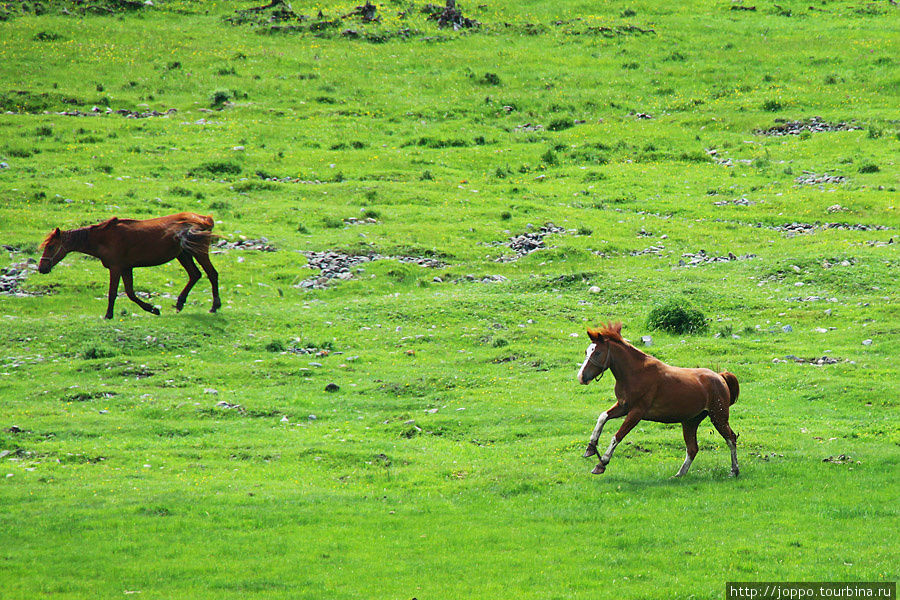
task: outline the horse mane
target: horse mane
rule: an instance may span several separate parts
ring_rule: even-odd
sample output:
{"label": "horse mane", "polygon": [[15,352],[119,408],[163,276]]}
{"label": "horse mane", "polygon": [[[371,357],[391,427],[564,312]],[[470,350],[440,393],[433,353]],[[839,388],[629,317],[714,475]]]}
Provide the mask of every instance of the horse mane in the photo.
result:
{"label": "horse mane", "polygon": [[606,339],[623,343],[626,343],[621,334],[622,322],[610,323],[595,329],[588,329],[591,336],[601,337]]}
{"label": "horse mane", "polygon": [[39,249],[43,250],[44,249],[49,245],[51,239],[54,235],[56,233],[56,229],[55,229],[49,233],[43,240],[39,245]]}

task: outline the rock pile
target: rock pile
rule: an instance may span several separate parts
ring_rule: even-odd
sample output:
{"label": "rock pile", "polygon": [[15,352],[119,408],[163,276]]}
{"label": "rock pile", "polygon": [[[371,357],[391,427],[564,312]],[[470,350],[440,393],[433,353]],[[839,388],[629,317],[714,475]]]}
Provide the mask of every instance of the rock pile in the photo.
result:
{"label": "rock pile", "polygon": [[803,174],[795,179],[795,183],[798,185],[809,185],[832,184],[840,184],[846,182],[847,178],[845,176],[824,174],[818,174],[808,171],[803,171]]}
{"label": "rock pile", "polygon": [[851,123],[842,122],[836,123],[829,123],[823,120],[819,117],[814,116],[805,121],[792,121],[784,122],[766,129],[758,129],[753,132],[759,135],[775,136],[794,135],[798,135],[805,130],[813,133],[820,132],[842,131],[857,130],[862,128]]}
{"label": "rock pile", "polygon": [[741,256],[737,256],[731,252],[724,256],[710,256],[702,248],[698,253],[684,253],[679,261],[678,266],[688,266],[690,267],[713,263],[727,262],[741,260],[746,260],[755,258],[756,254],[746,254]]}
{"label": "rock pile", "polygon": [[574,232],[555,225],[551,222],[547,222],[536,231],[524,233],[510,238],[506,243],[498,242],[488,245],[507,245],[517,254],[511,255],[505,255],[495,259],[495,262],[513,262],[526,255],[540,249],[545,248],[544,239],[547,235]]}
{"label": "rock pile", "polygon": [[33,258],[25,262],[15,263],[7,267],[0,269],[0,294],[20,296],[28,296],[36,294],[20,290],[21,283],[27,278],[29,274],[37,270],[37,266]]}
{"label": "rock pile", "polygon": [[400,256],[386,256],[375,253],[367,255],[351,255],[335,251],[327,251],[321,252],[310,251],[302,253],[307,257],[309,268],[318,269],[322,272],[316,277],[305,279],[294,287],[309,289],[325,289],[330,281],[334,279],[343,280],[351,279],[353,275],[353,269],[364,263],[380,260],[396,260],[401,263],[412,264],[427,268],[440,268],[445,266],[444,262],[438,259],[426,257]]}
{"label": "rock pile", "polygon": [[481,283],[500,283],[508,281],[508,278],[501,275],[488,275],[479,277],[468,273],[466,276],[454,280],[454,283],[470,282]]}
{"label": "rock pile", "polygon": [[743,206],[751,206],[757,203],[754,202],[742,197],[743,198],[739,198],[731,200],[725,200],[717,201],[713,203],[716,206],[724,206],[728,205]]}
{"label": "rock pile", "polygon": [[794,362],[800,364],[808,364],[816,366],[829,365],[836,364],[842,361],[842,359],[827,356],[823,356],[819,358],[815,358],[806,359],[792,355],[788,355],[781,359],[773,359],[773,363],[781,363]]}
{"label": "rock pile", "polygon": [[657,245],[651,246],[643,250],[637,251],[639,250],[631,251],[629,254],[632,256],[638,256],[650,254],[659,255],[665,250],[665,245]]}
{"label": "rock pile", "polygon": [[142,111],[134,111],[127,109],[122,109],[114,110],[108,107],[103,109],[94,105],[89,112],[77,110],[65,111],[44,114],[56,114],[60,116],[79,117],[89,117],[112,114],[117,114],[126,118],[137,119],[155,117],[166,117],[172,114],[177,113],[177,109],[171,108],[163,112],[154,110]]}
{"label": "rock pile", "polygon": [[808,223],[793,222],[774,227],[774,229],[790,236],[798,234],[807,234],[812,233],[818,229],[834,229],[856,231],[870,231],[887,230],[891,228],[887,226],[863,224],[831,223],[814,223],[816,224]]}
{"label": "rock pile", "polygon": [[358,219],[354,217],[343,218],[344,222],[349,225],[356,225],[377,224],[378,221],[374,218],[369,217],[364,219]]}
{"label": "rock pile", "polygon": [[226,240],[219,240],[213,247],[218,250],[222,251],[227,250],[244,250],[255,251],[274,252],[278,250],[274,245],[270,244],[268,238],[263,237],[256,239],[246,239],[242,238],[234,242],[229,242]]}

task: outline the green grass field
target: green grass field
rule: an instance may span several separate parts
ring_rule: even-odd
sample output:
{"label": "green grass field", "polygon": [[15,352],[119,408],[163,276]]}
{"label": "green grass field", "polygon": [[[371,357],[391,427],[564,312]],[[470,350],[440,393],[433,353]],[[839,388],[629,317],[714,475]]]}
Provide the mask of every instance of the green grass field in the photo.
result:
{"label": "green grass field", "polygon": [[[101,1],[0,3],[0,260],[10,292],[0,296],[0,597],[7,598],[535,598],[722,598],[726,581],[897,581],[900,450],[900,311],[898,305],[900,98],[898,7],[886,2],[490,2],[459,5],[478,28],[440,28],[418,2],[377,2],[377,21],[363,21],[355,3],[290,2],[294,14],[270,21],[274,11],[238,12],[266,2]],[[612,376],[584,388],[574,380],[588,343],[586,327],[623,320],[625,336],[670,364],[732,370],[742,384],[732,411],[742,475],[730,478],[728,448],[707,420],[700,428],[700,453],[686,477],[672,480],[685,455],[680,426],[641,422],[619,447],[603,476],[580,456],[598,415],[614,402]],[[26,265],[52,227],[71,229],[115,217],[148,218],[181,211],[213,215],[225,243],[264,238],[276,251],[216,249],[224,308],[211,316],[209,283],[201,279],[179,315],[172,306],[187,277],[177,262],[135,271],[136,288],[163,311],[154,317],[120,295],[114,320],[105,321],[107,272],[97,260],[73,253],[46,276]],[[650,310],[674,299],[703,311],[709,330],[688,336],[647,329]],[[368,258],[320,286],[306,253],[326,251]],[[544,236],[542,248],[516,259],[509,240],[549,223],[566,230]],[[604,446],[621,421],[611,421],[600,440]],[[791,135],[764,134],[786,123]]]}

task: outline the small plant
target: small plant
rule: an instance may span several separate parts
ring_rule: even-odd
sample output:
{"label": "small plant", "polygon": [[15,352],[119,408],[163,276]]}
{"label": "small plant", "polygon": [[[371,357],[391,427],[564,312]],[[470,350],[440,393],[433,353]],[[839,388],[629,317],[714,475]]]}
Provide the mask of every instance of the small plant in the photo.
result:
{"label": "small plant", "polygon": [[363,212],[363,217],[366,218],[378,219],[380,218],[380,214],[377,210],[368,209]]}
{"label": "small plant", "polygon": [[47,31],[41,31],[34,36],[32,40],[42,42],[51,41],[55,41],[63,39],[63,36],[55,32]]}
{"label": "small plant", "polygon": [[862,164],[857,168],[860,173],[875,173],[880,171],[880,167],[876,164],[871,162],[867,162]]}
{"label": "small plant", "polygon": [[509,343],[506,339],[502,338],[495,338],[492,342],[492,346],[496,348],[499,348],[506,347]]}
{"label": "small plant", "polygon": [[428,170],[426,170],[422,172],[420,176],[420,180],[427,181],[431,181],[435,180],[433,174]]}
{"label": "small plant", "polygon": [[558,165],[558,160],[557,156],[553,150],[554,149],[548,149],[541,157],[542,162],[547,165]]}
{"label": "small plant", "polygon": [[582,236],[591,236],[593,232],[591,229],[583,226],[580,226],[577,231],[577,235]]}
{"label": "small plant", "polygon": [[512,214],[508,211],[503,211],[500,216],[502,220],[506,221],[511,219]]}
{"label": "small plant", "polygon": [[298,233],[305,234],[309,234],[309,231],[307,227],[302,223],[298,223],[297,227],[296,229]]}
{"label": "small plant", "polygon": [[867,129],[867,137],[870,139],[877,139],[882,137],[883,133],[883,129],[870,125]]}
{"label": "small plant", "polygon": [[169,189],[169,193],[177,196],[186,197],[190,197],[194,194],[191,190],[184,187],[178,186],[174,186]]}
{"label": "small plant", "polygon": [[651,329],[661,330],[676,334],[689,334],[705,332],[708,327],[706,319],[701,311],[689,305],[685,300],[672,299],[662,305],[653,308],[648,316],[647,327]]}
{"label": "small plant", "polygon": [[623,10],[620,14],[620,16],[624,18],[633,17],[637,15],[636,11],[630,8],[628,8]]}
{"label": "small plant", "polygon": [[784,107],[780,101],[772,99],[769,99],[764,102],[762,106],[763,110],[770,112],[776,112],[782,109]]}
{"label": "small plant", "polygon": [[111,357],[115,355],[115,351],[107,347],[103,346],[92,345],[86,347],[80,352],[80,356],[84,359],[89,360],[105,358]]}
{"label": "small plant", "polygon": [[49,137],[53,135],[53,130],[51,126],[43,125],[38,127],[37,127],[35,131],[35,135],[41,137]]}

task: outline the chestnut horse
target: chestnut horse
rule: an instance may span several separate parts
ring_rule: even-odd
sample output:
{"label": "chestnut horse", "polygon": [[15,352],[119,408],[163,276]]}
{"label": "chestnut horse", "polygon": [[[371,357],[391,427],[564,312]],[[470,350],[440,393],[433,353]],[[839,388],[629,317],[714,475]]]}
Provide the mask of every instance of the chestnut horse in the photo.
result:
{"label": "chestnut horse", "polygon": [[187,272],[189,281],[178,297],[175,307],[177,311],[181,310],[191,289],[202,276],[195,262],[195,258],[207,275],[212,285],[213,303],[210,312],[215,312],[221,305],[218,288],[218,273],[210,262],[208,253],[214,222],[212,217],[184,212],[148,220],[121,219],[114,217],[96,225],[65,231],[56,228],[42,241],[43,254],[39,264],[39,273],[46,274],[70,252],[75,251],[99,258],[109,272],[108,308],[104,318],[111,319],[121,277],[127,296],[144,310],[159,316],[159,309],[137,297],[133,289],[133,268],[160,265],[177,258]]}
{"label": "chestnut horse", "polygon": [[617,403],[599,416],[584,455],[585,459],[597,454],[597,442],[607,420],[624,416],[624,421],[592,472],[597,475],[604,472],[616,447],[634,426],[643,419],[663,423],[681,422],[686,446],[686,458],[676,476],[684,476],[698,451],[697,428],[707,415],[725,440],[731,451],[731,476],[737,476],[739,472],[736,450],[737,434],[729,427],[729,407],[738,399],[739,387],[737,378],[729,372],[717,373],[708,369],[674,367],[642,352],[623,339],[621,335],[622,323],[618,323],[587,331],[591,342],[586,352],[586,358],[577,375],[578,381],[585,385],[609,369],[616,379],[615,392]]}

